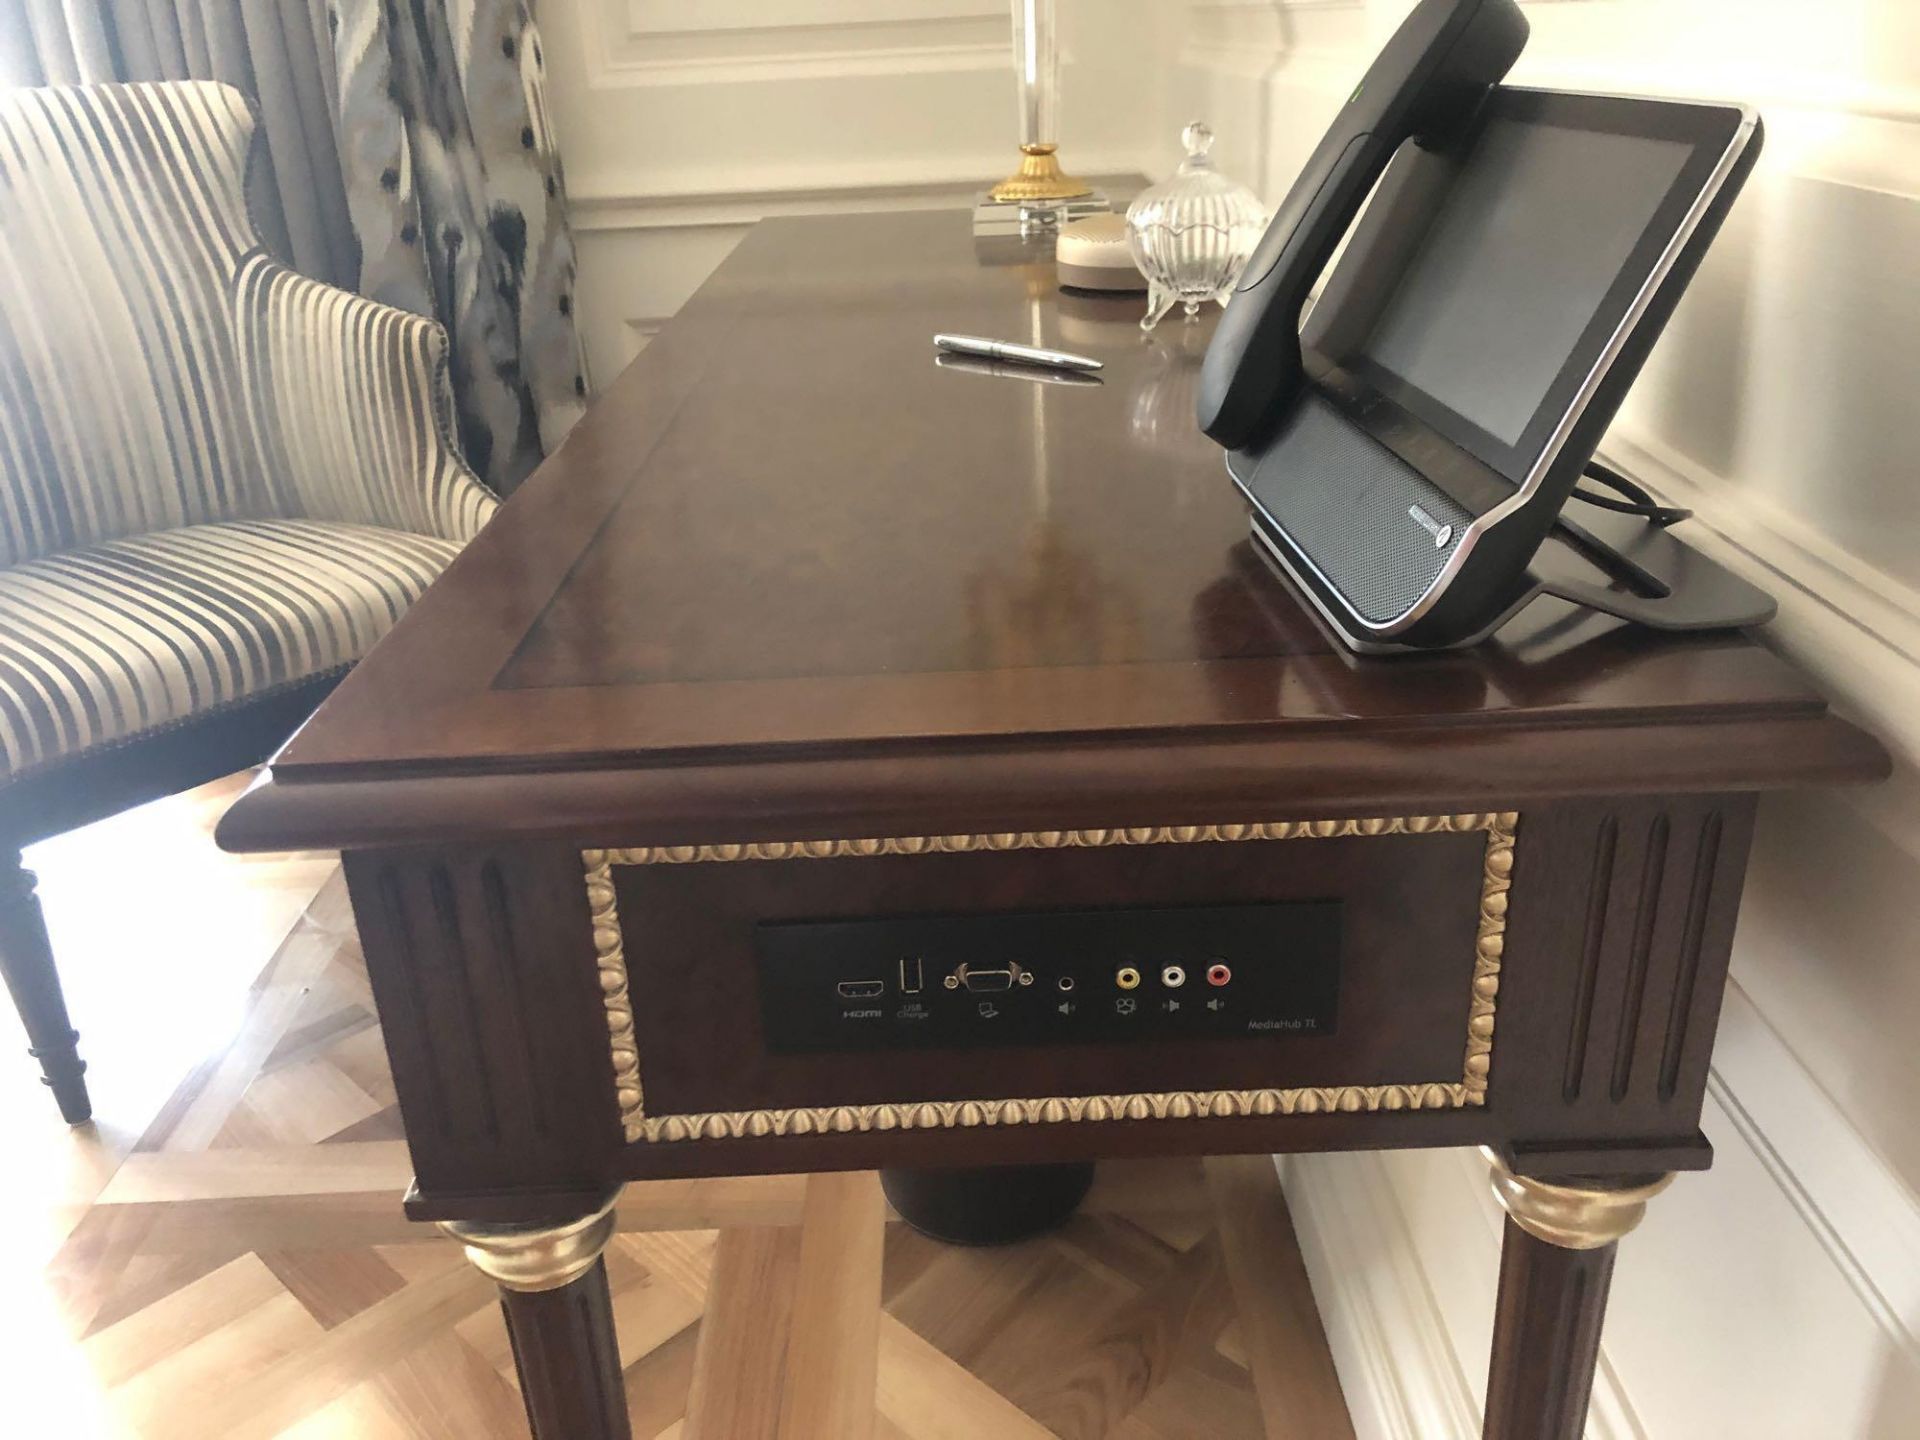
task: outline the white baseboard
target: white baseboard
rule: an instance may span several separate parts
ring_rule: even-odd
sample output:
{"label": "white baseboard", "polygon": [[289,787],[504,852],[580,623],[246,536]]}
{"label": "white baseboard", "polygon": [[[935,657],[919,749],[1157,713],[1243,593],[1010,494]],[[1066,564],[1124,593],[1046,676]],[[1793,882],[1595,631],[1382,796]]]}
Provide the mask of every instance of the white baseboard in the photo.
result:
{"label": "white baseboard", "polygon": [[[1358,1440],[1470,1440],[1479,1434],[1479,1407],[1387,1175],[1387,1156],[1370,1152],[1336,1155],[1278,1157],[1283,1187]],[[1490,1240],[1481,1246],[1493,1257],[1498,1246]]]}
{"label": "white baseboard", "polygon": [[[1424,1199],[1467,1221],[1451,1225],[1447,1268],[1454,1276],[1436,1275],[1428,1265],[1400,1204],[1392,1154],[1368,1152],[1341,1155],[1281,1157],[1280,1168],[1288,1202],[1358,1440],[1474,1440],[1481,1432],[1487,1345],[1499,1259],[1501,1219],[1489,1188],[1485,1164],[1473,1150],[1421,1157],[1450,1183],[1444,1196],[1427,1186]],[[1588,1440],[1647,1440],[1605,1355],[1596,1376]],[[1441,1293],[1463,1271],[1476,1274],[1469,1295]],[[1463,1325],[1458,1318],[1463,1309],[1474,1318]]]}
{"label": "white baseboard", "polygon": [[1709,1086],[1710,1093],[1870,1315],[1892,1348],[1920,1375],[1920,1201],[1883,1162],[1735,983],[1728,987]]}
{"label": "white baseboard", "polygon": [[[1478,1155],[1464,1151],[1284,1156],[1277,1161],[1317,1302],[1359,1440],[1470,1440],[1479,1435],[1501,1220]],[[1698,1236],[1703,1253],[1783,1257],[1785,1287],[1824,1294],[1827,1316],[1839,1294],[1851,1348],[1871,1340],[1894,1393],[1920,1392],[1920,1202],[1899,1182],[1736,987],[1730,987],[1711,1087],[1721,1165],[1779,1193],[1718,1219],[1738,1235]],[[1687,1440],[1644,1420],[1632,1390],[1636,1373],[1614,1353],[1618,1324],[1660,1326],[1667,1316],[1628,1313],[1610,1317],[1587,1432],[1590,1440]],[[1722,1332],[1667,1336],[1666,1346],[1734,1346],[1755,1317],[1734,1315]],[[1819,1381],[1811,1366],[1806,1372],[1756,1373],[1755,1386],[1804,1387]],[[1837,1415],[1827,1440],[1894,1433]],[[1675,1247],[1670,1236],[1638,1253],[1649,1266]],[[1623,1273],[1637,1262],[1633,1238],[1622,1246]],[[1630,1355],[1645,1355],[1645,1337],[1634,1337]],[[1768,1321],[1793,1329],[1789,1314]]]}

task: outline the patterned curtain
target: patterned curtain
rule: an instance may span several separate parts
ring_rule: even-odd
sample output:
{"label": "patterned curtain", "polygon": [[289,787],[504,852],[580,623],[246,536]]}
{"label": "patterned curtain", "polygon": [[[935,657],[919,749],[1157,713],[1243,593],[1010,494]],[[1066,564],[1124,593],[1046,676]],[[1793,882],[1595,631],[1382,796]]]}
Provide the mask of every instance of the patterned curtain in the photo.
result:
{"label": "patterned curtain", "polygon": [[575,266],[561,168],[543,104],[541,42],[528,4],[520,0],[332,0],[328,15],[338,94],[338,138],[350,215],[361,249],[359,289],[373,298],[440,318],[451,332],[456,401],[463,447],[471,464],[502,491],[513,488],[564,435],[583,409],[588,386],[572,313]]}
{"label": "patterned curtain", "polygon": [[260,108],[269,166],[255,190],[254,210],[272,248],[304,273],[440,320],[450,332],[452,378],[462,447],[473,466],[502,494],[514,488],[559,441],[584,408],[588,380],[572,316],[575,267],[562,172],[543,101],[543,56],[530,0],[0,0],[0,84],[67,84],[136,79],[216,78],[243,89]]}

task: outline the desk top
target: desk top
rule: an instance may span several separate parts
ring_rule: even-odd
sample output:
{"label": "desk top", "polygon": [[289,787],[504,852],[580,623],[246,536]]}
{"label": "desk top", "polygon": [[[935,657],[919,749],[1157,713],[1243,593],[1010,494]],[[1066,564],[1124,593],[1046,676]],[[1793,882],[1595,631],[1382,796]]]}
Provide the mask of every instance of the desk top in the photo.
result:
{"label": "desk top", "polygon": [[[1481,809],[1538,796],[1770,788],[1868,777],[1886,763],[1875,742],[1837,719],[1794,669],[1747,635],[1660,637],[1540,601],[1495,641],[1470,653],[1363,661],[1343,653],[1253,556],[1221,454],[1191,422],[1192,388],[1208,325],[1137,329],[1140,301],[1062,294],[1045,247],[971,238],[964,215],[942,213],[772,221],[761,223],[393,632],[343,683],[222,828],[234,847],[376,844],[471,833],[603,835],[605,844],[921,833],[1021,826],[1150,823],[1445,805]],[[938,367],[929,339],[936,329],[1017,338],[1094,354],[1107,363],[1097,385],[1041,384]]]}

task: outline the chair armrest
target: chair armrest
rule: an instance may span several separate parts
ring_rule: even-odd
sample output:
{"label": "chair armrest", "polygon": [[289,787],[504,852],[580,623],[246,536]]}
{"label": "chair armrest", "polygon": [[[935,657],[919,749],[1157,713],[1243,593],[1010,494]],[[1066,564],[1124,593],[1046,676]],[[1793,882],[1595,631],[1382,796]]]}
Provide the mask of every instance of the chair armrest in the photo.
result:
{"label": "chair armrest", "polygon": [[247,399],[276,506],[293,517],[387,526],[464,542],[480,531],[499,501],[462,458],[453,437],[445,331],[433,321],[312,280],[257,252],[243,260],[236,281],[236,336]]}

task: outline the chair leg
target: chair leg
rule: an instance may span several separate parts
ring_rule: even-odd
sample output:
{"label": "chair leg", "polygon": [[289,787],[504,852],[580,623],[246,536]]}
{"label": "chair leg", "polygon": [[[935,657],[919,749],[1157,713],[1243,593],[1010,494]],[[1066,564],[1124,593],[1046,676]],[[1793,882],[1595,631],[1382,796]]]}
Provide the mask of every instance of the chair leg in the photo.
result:
{"label": "chair leg", "polygon": [[19,851],[0,852],[0,970],[27,1032],[31,1054],[40,1061],[44,1083],[53,1089],[62,1117],[70,1124],[82,1124],[91,1117],[91,1104],[83,1077],[85,1064],[77,1055],[78,1034],[71,1026],[35,886],[35,876],[23,867]]}

